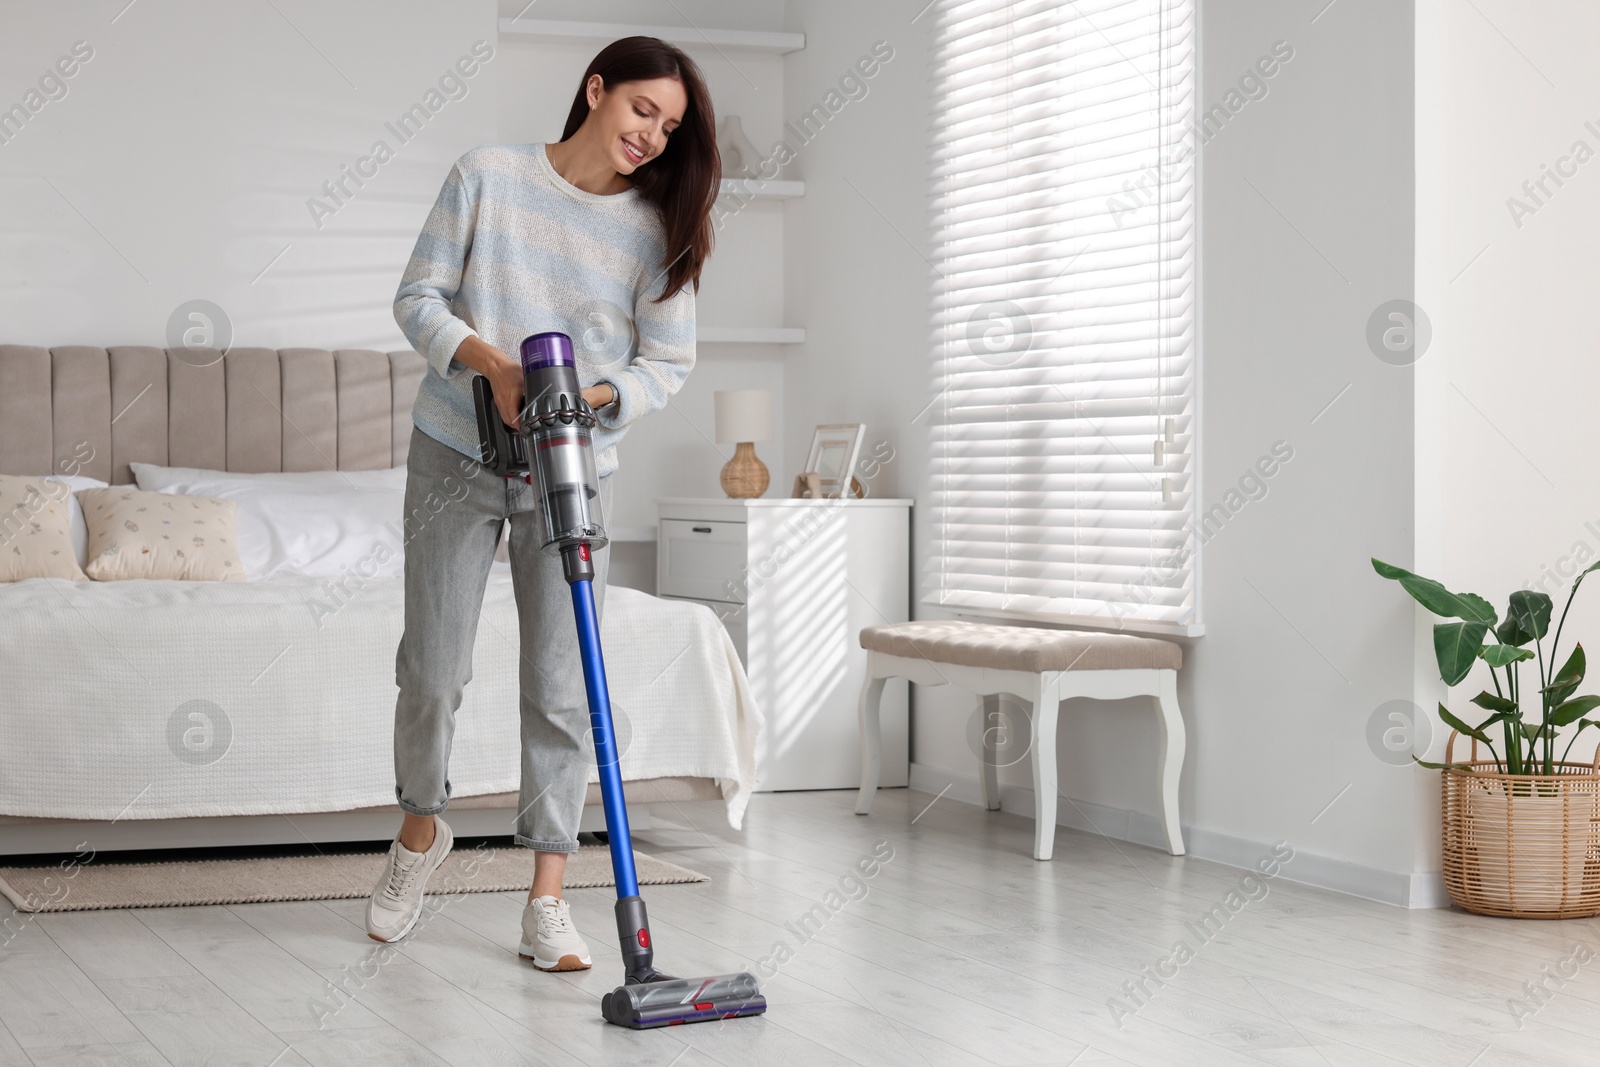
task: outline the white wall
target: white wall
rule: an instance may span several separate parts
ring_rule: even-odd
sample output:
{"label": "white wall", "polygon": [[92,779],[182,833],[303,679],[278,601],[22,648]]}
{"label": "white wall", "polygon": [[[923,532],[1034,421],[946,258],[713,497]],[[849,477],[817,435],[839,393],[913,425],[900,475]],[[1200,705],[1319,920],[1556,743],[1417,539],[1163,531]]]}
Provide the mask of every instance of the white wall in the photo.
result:
{"label": "white wall", "polygon": [[818,423],[863,422],[866,426],[863,455],[885,441],[895,454],[874,477],[858,477],[870,494],[880,497],[919,497],[926,467],[925,418],[912,423],[929,399],[928,257],[926,137],[930,88],[926,56],[931,14],[912,21],[918,6],[861,5],[842,0],[790,4],[788,29],[806,34],[806,49],[787,57],[786,117],[795,122],[837,89],[840,80],[881,41],[893,54],[865,81],[866,95],[846,103],[809,142],[788,138],[798,155],[794,165],[807,182],[807,196],[791,206],[794,239],[788,246],[791,306],[808,331],[806,343],[787,352],[786,445],[797,473]]}
{"label": "white wall", "polygon": [[[767,388],[773,391],[778,439],[756,447],[773,476],[767,496],[787,496],[788,488],[784,430],[785,390],[782,346],[700,342],[697,363],[685,386],[666,409],[634,425],[620,446],[612,525],[637,529],[655,525],[655,498],[677,496],[722,497],[718,477],[734,446],[716,444],[712,396],[718,389]],[[764,199],[729,215],[718,229],[697,297],[697,327],[807,325],[789,321],[785,280],[785,202]],[[507,36],[504,40],[498,137],[505,142],[559,141],[569,107],[588,64],[604,42],[563,42]],[[704,74],[720,123],[727,114],[739,114],[746,134],[761,148],[777,138],[783,121],[784,61],[782,56],[691,45],[684,47]],[[526,12],[527,19],[671,25],[697,25],[744,29],[781,30],[781,3],[773,0],[764,4],[682,3],[681,12],[658,2],[592,4],[546,0]],[[512,19],[527,5],[503,0],[500,16]]]}
{"label": "white wall", "polygon": [[[93,54],[0,152],[0,192],[14,208],[0,218],[0,308],[11,344],[168,344],[168,320],[181,303],[200,298],[218,305],[231,323],[235,345],[406,348],[390,308],[406,259],[452,161],[478,144],[558,139],[568,105],[595,47],[497,39],[496,20],[526,6],[492,1],[320,4],[288,0],[277,5],[135,4],[111,1],[71,7],[44,3],[8,7],[0,38],[0,107],[16,102],[80,39]],[[715,445],[711,393],[720,388],[767,387],[776,393],[781,434],[758,450],[774,473],[772,493],[786,492],[782,350],[777,346],[701,345],[698,370],[669,409],[637,425],[622,446],[614,527],[653,526],[656,495],[721,495],[716,476],[733,447]],[[702,282],[698,321],[708,326],[788,324],[783,258],[784,204],[754,203],[728,220]],[[721,113],[739,113],[757,142],[775,139],[782,122],[783,61],[777,56],[727,56],[710,47],[693,48]],[[413,140],[404,144],[384,126],[420,100],[477,40],[495,52]],[[336,213],[317,222],[306,205],[345,166],[353,166],[381,137],[396,153]],[[781,3],[680,5],[691,20],[745,28],[780,28]],[[613,4],[603,17],[660,23],[677,18],[669,6]],[[546,3],[528,14],[547,19],[593,19],[594,5]]]}
{"label": "white wall", "polygon": [[[1520,230],[1510,229],[1502,200],[1582,132],[1587,85],[1579,33],[1522,15],[1516,36],[1563,90],[1554,92],[1471,11],[1455,11],[1447,72],[1422,88],[1431,115],[1448,115],[1449,144],[1416,164],[1449,186],[1447,219],[1412,184],[1414,144],[1435,145],[1439,121],[1414,135],[1412,4],[1348,0],[1330,6],[1235,0],[1203,6],[1200,101],[1209,107],[1278,39],[1296,55],[1202,152],[1202,503],[1212,503],[1279,439],[1295,457],[1203,550],[1205,636],[1188,643],[1181,695],[1191,736],[1182,797],[1193,853],[1247,863],[1280,838],[1300,853],[1288,874],[1399,901],[1416,899],[1412,873],[1428,865],[1424,779],[1380,762],[1365,740],[1368,718],[1382,702],[1429,692],[1412,651],[1420,620],[1366,559],[1448,561],[1446,580],[1496,597],[1584,539],[1600,552],[1579,449],[1563,448],[1591,390],[1576,314],[1594,267],[1580,246],[1597,205],[1589,167]],[[401,347],[388,310],[401,268],[450,161],[477,143],[553,139],[592,48],[521,41],[496,43],[496,58],[319,233],[304,203],[479,38],[495,43],[494,17],[520,11],[520,3],[325,6],[286,0],[273,8],[135,4],[73,7],[31,6],[0,32],[0,105],[17,98],[80,38],[97,53],[11,144],[0,145],[0,181],[12,210],[0,224],[8,341],[161,344],[168,312],[191,297],[214,299],[233,316],[237,344]],[[528,16],[804,31],[807,49],[781,59],[695,48],[721,114],[736,112],[763,149],[881,39],[895,54],[795,161],[805,199],[750,207],[722,229],[699,298],[702,325],[804,325],[803,347],[701,345],[699,366],[671,408],[635,427],[624,444],[615,524],[649,525],[656,495],[713,495],[726,447],[710,443],[712,390],[765,384],[778,392],[781,439],[761,447],[782,496],[818,422],[859,421],[896,452],[868,489],[927,503],[925,416],[929,380],[927,160],[930,13],[834,0],[749,4],[544,0]],[[1146,708],[1128,704],[1069,706],[1059,739],[1066,821],[1153,841],[1155,722]],[[925,689],[917,693],[912,748],[922,784],[974,798],[968,700]],[[1368,316],[1382,301],[1413,295],[1413,259],[1449,344],[1414,369],[1380,363],[1363,338]],[[1439,447],[1430,420],[1447,423],[1452,461],[1416,470],[1412,457]],[[1008,806],[1027,811],[1025,766],[1006,771]],[[1507,375],[1503,353],[1554,375]],[[1438,276],[1455,272],[1487,241],[1490,250],[1452,285]],[[912,571],[927,557],[919,527]]]}
{"label": "white wall", "polygon": [[1202,499],[1216,500],[1275,439],[1292,444],[1296,455],[1272,481],[1269,495],[1237,515],[1203,550],[1205,636],[1192,643],[1185,696],[1194,726],[1195,750],[1188,771],[1195,850],[1246,859],[1247,842],[1287,840],[1300,854],[1289,874],[1400,902],[1413,899],[1415,769],[1385,764],[1369,747],[1366,727],[1380,704],[1413,695],[1412,611],[1393,585],[1374,576],[1369,557],[1408,563],[1412,552],[1412,371],[1381,362],[1365,343],[1366,320],[1380,303],[1413,295],[1412,4],[1380,0],[1293,6],[1259,1],[1202,6],[1202,102],[1217,102],[1276,40],[1288,41],[1296,56],[1269,83],[1269,95],[1247,105],[1202,151]]}
{"label": "white wall", "polygon": [[[1203,551],[1205,636],[1189,643],[1181,693],[1191,738],[1182,796],[1193,853],[1248,864],[1279,839],[1297,848],[1294,876],[1397,901],[1411,900],[1415,845],[1413,772],[1381,763],[1366,744],[1366,722],[1380,703],[1412,695],[1411,611],[1370,569],[1369,555],[1408,562],[1412,551],[1412,400],[1409,371],[1383,364],[1365,347],[1365,322],[1379,302],[1412,294],[1411,5],[1374,0],[1345,0],[1311,24],[1318,7],[1254,1],[1203,5],[1200,98],[1209,107],[1278,40],[1290,41],[1296,55],[1202,152],[1202,502],[1212,504],[1279,439],[1294,447],[1294,457]],[[929,15],[827,2],[791,6],[789,28],[806,32],[809,46],[789,65],[790,102],[816,96],[877,38],[897,49],[864,102],[850,104],[806,153],[805,241],[792,245],[792,286],[811,336],[791,357],[787,388],[790,449],[798,451],[811,423],[858,418],[899,453],[872,487],[877,493],[912,496],[927,510],[925,428],[910,421],[927,401],[929,363],[926,162]],[[1063,716],[1058,748],[1064,792],[1061,821],[1154,843],[1156,727],[1146,702],[1078,703]],[[966,738],[974,704],[959,694],[917,689],[912,754],[923,786],[976,801],[975,757]],[[1003,771],[1009,809],[1032,811],[1026,762]],[[919,527],[913,570],[926,558],[926,538]]]}
{"label": "white wall", "polygon": [[[1432,283],[1424,308],[1435,321],[1435,345],[1422,359],[1432,371],[1430,395],[1449,448],[1433,474],[1444,522],[1442,559],[1433,574],[1458,590],[1479,592],[1503,614],[1508,593],[1523,586],[1549,592],[1559,615],[1574,571],[1600,557],[1600,488],[1586,434],[1600,387],[1600,365],[1593,357],[1592,307],[1600,276],[1593,239],[1600,227],[1600,75],[1589,56],[1600,35],[1600,8],[1568,4],[1546,10],[1501,2],[1469,6],[1432,2],[1425,5],[1439,27],[1446,59],[1418,89],[1432,95],[1430,154],[1419,159],[1419,196],[1439,204],[1440,222],[1419,250],[1419,275]],[[1574,604],[1562,638],[1562,659],[1576,640],[1595,641],[1600,625],[1600,591],[1589,580]],[[1578,141],[1593,158],[1561,164],[1574,174],[1529,193],[1523,187],[1572,154]],[[1475,712],[1466,699],[1491,683],[1482,665],[1448,699],[1457,712]],[[1588,756],[1594,746],[1586,740],[1573,753]]]}
{"label": "white wall", "polygon": [[[167,345],[167,319],[181,303],[198,298],[217,303],[231,320],[236,345],[405,348],[390,308],[406,260],[450,163],[468,148],[494,139],[499,59],[490,60],[440,105],[420,134],[405,144],[384,126],[420,101],[477,41],[495,46],[494,9],[490,0],[320,3],[303,0],[241,5],[185,0],[127,5],[125,0],[79,4],[9,3],[0,23],[0,108],[20,101],[79,40],[94,53],[66,82],[66,96],[44,104],[9,143],[0,144],[0,193],[9,207],[0,220],[0,308],[7,343]],[[382,138],[395,153],[337,213],[317,224],[306,204]]]}

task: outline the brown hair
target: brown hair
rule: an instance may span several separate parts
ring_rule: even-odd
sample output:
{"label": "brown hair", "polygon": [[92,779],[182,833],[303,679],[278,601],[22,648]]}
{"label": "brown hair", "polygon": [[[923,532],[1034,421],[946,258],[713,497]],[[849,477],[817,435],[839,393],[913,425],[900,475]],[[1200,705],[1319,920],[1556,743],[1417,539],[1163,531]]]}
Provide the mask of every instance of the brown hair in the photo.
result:
{"label": "brown hair", "polygon": [[683,85],[687,99],[685,113],[658,157],[632,174],[634,187],[660,210],[665,227],[667,248],[662,263],[668,277],[658,302],[665,300],[691,282],[697,293],[702,266],[713,248],[713,230],[710,214],[720,186],[721,164],[716,144],[714,109],[702,76],[695,62],[678,48],[650,36],[632,36],[615,41],[600,51],[585,71],[564,128],[562,142],[573,136],[589,114],[586,87],[592,75],[599,74],[608,93],[621,83],[673,77]]}

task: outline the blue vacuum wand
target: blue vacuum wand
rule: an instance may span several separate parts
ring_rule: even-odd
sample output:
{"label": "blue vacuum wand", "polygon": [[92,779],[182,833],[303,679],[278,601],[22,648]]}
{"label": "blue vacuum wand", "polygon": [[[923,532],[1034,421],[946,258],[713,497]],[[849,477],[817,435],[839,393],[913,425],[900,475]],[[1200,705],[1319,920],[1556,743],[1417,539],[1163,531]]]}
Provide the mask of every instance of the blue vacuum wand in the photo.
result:
{"label": "blue vacuum wand", "polygon": [[756,977],[747,972],[686,980],[656,970],[645,905],[639,893],[594,599],[592,552],[608,543],[602,520],[592,444],[595,415],[580,393],[570,338],[561,332],[533,334],[520,344],[525,387],[520,431],[507,426],[500,417],[487,377],[475,375],[473,385],[483,464],[497,473],[532,483],[536,475],[546,521],[543,551],[560,554],[572,596],[617,894],[616,917],[626,983],[602,998],[602,1014],[608,1022],[637,1029],[764,1013],[767,1007]]}

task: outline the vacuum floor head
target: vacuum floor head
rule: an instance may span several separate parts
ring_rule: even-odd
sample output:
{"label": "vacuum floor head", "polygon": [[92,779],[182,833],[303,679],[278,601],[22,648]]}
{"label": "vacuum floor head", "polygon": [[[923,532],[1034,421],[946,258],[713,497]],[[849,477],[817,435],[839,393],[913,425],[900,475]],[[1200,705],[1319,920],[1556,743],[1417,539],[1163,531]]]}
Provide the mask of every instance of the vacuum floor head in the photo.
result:
{"label": "vacuum floor head", "polygon": [[602,1013],[609,1022],[636,1029],[708,1021],[763,1013],[767,1006],[756,977],[747,971],[705,978],[671,979],[624,985],[603,997]]}

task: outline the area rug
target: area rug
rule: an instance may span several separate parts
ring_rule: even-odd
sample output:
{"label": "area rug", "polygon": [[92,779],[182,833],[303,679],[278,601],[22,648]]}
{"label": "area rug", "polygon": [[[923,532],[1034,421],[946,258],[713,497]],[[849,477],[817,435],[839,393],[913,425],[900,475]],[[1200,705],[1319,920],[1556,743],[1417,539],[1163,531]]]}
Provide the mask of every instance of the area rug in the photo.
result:
{"label": "area rug", "polygon": [[[40,867],[0,867],[0,891],[22,913],[355,898],[369,897],[385,866],[386,852],[358,852],[248,858],[139,863],[96,860],[77,865],[70,859],[56,865]],[[519,847],[456,848],[429,880],[429,895],[525,890],[532,884],[534,851]],[[569,859],[563,883],[567,889],[615,885],[607,846],[583,846]],[[707,876],[664,860],[634,852],[639,883],[657,885],[711,881]]]}

